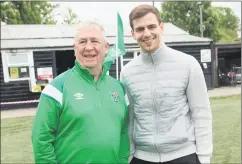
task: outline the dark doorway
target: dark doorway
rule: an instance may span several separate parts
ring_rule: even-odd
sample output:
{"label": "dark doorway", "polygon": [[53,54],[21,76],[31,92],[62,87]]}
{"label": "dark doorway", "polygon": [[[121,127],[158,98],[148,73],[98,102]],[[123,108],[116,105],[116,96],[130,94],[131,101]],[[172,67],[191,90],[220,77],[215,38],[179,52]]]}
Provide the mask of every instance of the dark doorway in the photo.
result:
{"label": "dark doorway", "polygon": [[239,43],[233,44],[218,44],[217,47],[218,66],[218,72],[219,86],[222,86],[231,85],[230,81],[231,77],[229,77],[229,72],[234,72],[236,73],[235,77],[238,82],[237,78],[241,80],[241,72],[238,72],[234,70],[237,69],[241,70],[241,44]]}
{"label": "dark doorway", "polygon": [[58,75],[73,67],[74,65],[75,58],[74,53],[74,51],[72,50],[67,50],[65,51],[57,51],[55,52],[56,60],[56,71],[57,75]]}

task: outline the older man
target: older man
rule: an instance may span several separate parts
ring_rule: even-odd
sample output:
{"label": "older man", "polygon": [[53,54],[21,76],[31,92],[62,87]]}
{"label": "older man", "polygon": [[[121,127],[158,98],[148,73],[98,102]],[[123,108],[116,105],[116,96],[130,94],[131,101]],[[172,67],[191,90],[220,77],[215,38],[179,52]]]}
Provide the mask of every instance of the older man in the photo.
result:
{"label": "older man", "polygon": [[41,95],[35,120],[33,126],[32,135],[32,139],[35,161],[37,163],[128,163],[129,149],[129,142],[127,130],[127,105],[125,99],[125,92],[121,83],[106,74],[109,68],[103,62],[106,54],[108,50],[109,44],[106,40],[104,28],[96,22],[89,21],[82,22],[77,31],[74,46],[76,60],[73,68],[57,76],[43,91]]}
{"label": "older man", "polygon": [[205,164],[210,163],[210,159],[213,147],[212,140],[212,120],[209,99],[203,73],[197,60],[192,56],[170,48],[165,45],[163,36],[164,26],[160,16],[159,10],[152,6],[148,5],[140,5],[132,10],[129,17],[133,36],[141,48],[141,54],[126,65],[123,69],[121,75],[124,85],[127,89],[130,100],[130,113],[131,121],[130,125],[131,138],[134,144],[132,144],[134,159],[130,162],[133,164],[153,164],[157,163],[168,164],[198,164],[200,163]]}

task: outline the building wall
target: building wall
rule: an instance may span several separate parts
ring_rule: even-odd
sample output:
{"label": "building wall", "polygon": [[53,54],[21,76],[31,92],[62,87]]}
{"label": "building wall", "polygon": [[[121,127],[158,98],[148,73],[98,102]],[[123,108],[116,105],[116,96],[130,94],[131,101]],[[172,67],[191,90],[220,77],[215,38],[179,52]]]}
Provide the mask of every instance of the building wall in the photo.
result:
{"label": "building wall", "polygon": [[55,67],[54,59],[55,61],[54,51],[37,51],[39,52],[35,52],[33,53],[34,57],[35,75],[36,74],[37,76],[37,68],[48,67]]}
{"label": "building wall", "polygon": [[[0,54],[0,81],[1,85],[0,89],[1,109],[7,109],[16,108],[29,107],[36,106],[36,103],[28,103],[16,104],[12,102],[34,100],[38,100],[40,95],[40,93],[34,93],[30,92],[29,86],[29,82],[28,80],[22,81],[13,81],[6,83],[5,84],[3,74],[2,59]],[[49,67],[53,66],[53,52],[49,51],[45,52],[33,52],[34,57],[35,73],[37,76],[37,68],[40,67]],[[3,105],[4,102],[11,102],[12,104]]]}
{"label": "building wall", "polygon": [[[109,71],[109,75],[116,79],[117,79],[117,76],[116,69],[117,71],[116,66],[116,62],[117,64],[116,59],[111,66]],[[120,76],[121,69],[120,65],[121,67],[121,62],[119,57],[118,62],[119,63],[118,66],[119,66],[118,69],[118,76]]]}
{"label": "building wall", "polygon": [[[193,56],[197,59],[200,64],[201,62],[201,57],[200,50],[203,49],[209,49],[211,48],[210,45],[195,45],[197,46],[192,45],[190,46],[170,46],[170,47],[179,51],[181,51],[188,54]],[[206,83],[207,87],[210,89],[214,88],[213,87],[213,81],[212,83],[213,75],[213,68],[212,64],[213,62],[209,62],[211,63],[207,63],[207,67],[209,68],[203,70]],[[214,53],[212,49],[211,53],[212,57],[211,56],[212,60],[213,61],[214,59]]]}
{"label": "building wall", "polygon": [[[4,83],[3,76],[2,59],[0,59],[0,78],[1,86],[0,90],[1,94],[0,93],[1,102],[13,102],[18,101],[35,100],[39,99],[40,93],[34,93],[30,92],[29,87],[29,82],[27,81],[20,81],[14,82]],[[55,72],[56,66],[55,59],[55,52],[53,51],[39,51],[37,52],[33,52],[34,58],[35,73],[37,76],[37,68],[44,67],[53,67],[54,74]],[[192,46],[169,46],[172,48],[183,52],[193,56],[200,62],[200,50],[203,49],[210,49],[210,45],[204,46],[194,46],[190,45]],[[208,88],[213,88],[212,85],[212,64],[208,62],[208,69],[204,70],[204,74],[206,82]],[[133,58],[135,53],[133,52],[127,52],[127,53],[123,60],[124,65],[129,62]],[[19,108],[26,106],[31,106],[31,104],[19,104],[15,105],[1,105],[1,109],[14,107],[14,108],[18,107]],[[114,61],[109,72],[109,73],[112,77],[116,78],[116,61]],[[121,61],[119,57],[119,69],[118,73],[120,74],[121,68]],[[38,104],[36,103],[33,105],[35,106]]]}

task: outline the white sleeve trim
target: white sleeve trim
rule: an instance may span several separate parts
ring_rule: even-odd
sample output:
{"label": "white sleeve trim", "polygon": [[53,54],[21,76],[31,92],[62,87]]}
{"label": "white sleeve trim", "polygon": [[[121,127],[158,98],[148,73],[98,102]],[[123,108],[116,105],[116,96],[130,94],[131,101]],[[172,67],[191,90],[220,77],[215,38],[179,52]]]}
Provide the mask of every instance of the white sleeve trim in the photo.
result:
{"label": "white sleeve trim", "polygon": [[44,88],[45,89],[41,92],[51,97],[57,101],[62,105],[62,97],[63,95],[58,89],[53,86],[49,84]]}
{"label": "white sleeve trim", "polygon": [[198,158],[201,164],[210,164],[210,157],[208,156],[199,156],[198,154]]}
{"label": "white sleeve trim", "polygon": [[125,101],[127,106],[130,104],[129,101],[127,94],[125,94]]}

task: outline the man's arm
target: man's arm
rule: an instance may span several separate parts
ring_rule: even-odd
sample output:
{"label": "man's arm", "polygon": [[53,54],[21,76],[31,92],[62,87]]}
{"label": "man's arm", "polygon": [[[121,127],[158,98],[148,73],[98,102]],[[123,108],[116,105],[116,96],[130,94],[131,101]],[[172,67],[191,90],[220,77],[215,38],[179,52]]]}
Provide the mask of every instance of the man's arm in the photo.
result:
{"label": "man's arm", "polygon": [[196,148],[196,152],[200,161],[202,164],[206,164],[210,163],[210,159],[212,155],[213,148],[212,133],[212,117],[210,105],[209,98],[205,81],[203,73],[201,68],[199,64],[193,56],[190,62],[190,66],[189,70],[190,70],[188,85],[186,90],[189,106],[191,113],[191,117],[195,127]]}
{"label": "man's arm", "polygon": [[134,114],[133,101],[131,95],[130,95],[125,82],[122,71],[120,75],[120,80],[123,84],[126,92],[126,98],[129,103],[128,102],[129,116],[129,123],[128,130],[130,145],[130,155],[128,160],[129,162],[130,163],[132,159],[135,152],[135,145],[133,140],[133,136],[134,120]]}
{"label": "man's arm", "polygon": [[123,124],[121,133],[120,148],[119,155],[120,163],[125,164],[123,163],[128,164],[128,158],[130,154],[130,145],[128,133],[128,128],[129,120],[128,109],[126,109],[126,114]]}
{"label": "man's arm", "polygon": [[35,118],[33,125],[32,132],[32,142],[34,155],[35,163],[57,163],[57,161],[54,149],[53,143],[55,140],[55,133],[56,133],[59,121],[60,107],[60,103],[53,98],[48,95],[42,93],[40,99],[40,100]]}
{"label": "man's arm", "polygon": [[129,163],[130,163],[134,155],[135,151],[135,144],[133,140],[134,119],[134,110],[132,98],[128,92],[127,91],[127,95],[129,100],[129,107],[128,105],[129,109],[129,132],[130,148],[130,152]]}

